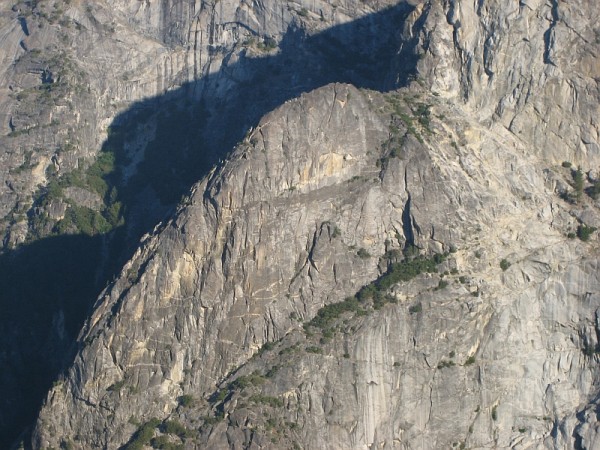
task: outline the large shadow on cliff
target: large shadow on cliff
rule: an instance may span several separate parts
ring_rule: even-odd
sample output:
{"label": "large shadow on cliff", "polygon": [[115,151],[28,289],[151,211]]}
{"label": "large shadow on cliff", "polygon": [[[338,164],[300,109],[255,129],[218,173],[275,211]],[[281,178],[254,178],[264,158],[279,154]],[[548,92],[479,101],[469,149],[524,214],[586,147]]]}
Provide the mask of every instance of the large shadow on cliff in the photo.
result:
{"label": "large shadow on cliff", "polygon": [[[131,164],[127,151],[123,150],[128,142],[135,142],[146,128],[144,124],[155,119],[157,123],[156,137],[146,148],[144,160],[136,166],[138,173],[120,188],[122,200],[127,205],[139,204],[135,198],[148,187],[165,204],[173,204],[220,159],[224,157],[265,114],[300,94],[334,82],[350,83],[358,87],[384,91],[403,85],[414,75],[417,59],[412,42],[402,42],[400,34],[405,20],[412,8],[405,3],[314,35],[309,35],[300,27],[292,24],[277,48],[272,39],[256,36],[236,58],[225,59],[219,72],[206,76],[159,97],[138,103],[114,120],[115,143],[108,141],[105,146],[116,153],[121,168]],[[150,226],[160,219],[147,210],[143,212]]]}
{"label": "large shadow on cliff", "polygon": [[[114,277],[124,261],[130,257],[140,237],[168,215],[182,196],[233,148],[263,115],[290,99],[332,82],[343,82],[381,91],[394,89],[406,83],[414,75],[417,58],[412,52],[413,43],[402,40],[400,33],[412,8],[404,3],[313,35],[307,34],[301,26],[292,24],[277,49],[268,37],[257,36],[246,44],[252,51],[242,51],[236,61],[226,60],[219,71],[157,97],[137,103],[116,118],[101,152],[115,159],[114,169],[101,175],[110,186],[105,202],[122,216],[121,225],[106,235],[99,231],[84,235],[64,235],[42,239],[0,256],[0,332],[6,345],[1,350],[3,396],[0,400],[0,448],[8,448],[34,419],[46,392],[62,370],[71,363],[76,347],[76,337],[101,289]],[[153,128],[155,136],[134,154],[132,150]]]}
{"label": "large shadow on cliff", "polygon": [[0,373],[2,418],[0,440],[0,448],[8,448],[25,426],[32,421],[43,397],[66,362],[66,358],[89,309],[90,302],[98,292],[96,272],[100,254],[101,238],[84,236],[64,236],[44,239],[27,246],[13,253],[0,257],[0,341],[2,345],[0,352]]}

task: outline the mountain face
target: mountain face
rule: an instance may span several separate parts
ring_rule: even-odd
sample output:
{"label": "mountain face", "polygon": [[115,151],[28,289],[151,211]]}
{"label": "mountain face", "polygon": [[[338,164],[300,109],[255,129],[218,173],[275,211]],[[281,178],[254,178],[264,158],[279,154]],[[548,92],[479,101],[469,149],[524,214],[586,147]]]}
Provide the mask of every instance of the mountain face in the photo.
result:
{"label": "mountain face", "polygon": [[[49,391],[26,448],[522,448],[589,449],[597,447],[599,295],[597,247],[598,205],[598,99],[600,27],[596,16],[597,2],[481,1],[290,3],[221,2],[21,3],[3,15],[5,135],[2,139],[5,254],[1,262],[25,281],[37,250],[65,262],[63,278],[40,277],[50,293],[7,287],[2,303],[49,298],[52,303],[24,328],[25,312],[4,321],[6,360],[17,354],[16,367],[4,373],[7,406],[18,399],[19,373],[33,366],[27,360],[52,348],[57,356],[41,364],[51,377],[67,361],[68,368]],[[86,303],[114,273],[81,330],[73,359],[68,349],[86,313]],[[94,264],[78,264],[72,255],[82,248]],[[28,336],[19,347],[10,343],[21,333]],[[2,422],[11,424],[6,405]]]}
{"label": "mountain face", "polygon": [[[310,10],[300,5],[283,6],[276,1],[258,4],[169,1],[146,3],[124,1],[86,3],[57,1],[53,4],[26,2],[3,4],[3,58],[2,87],[3,134],[2,211],[2,236],[5,249],[52,234],[89,231],[78,221],[66,221],[69,209],[84,208],[100,213],[109,224],[95,223],[92,232],[101,233],[119,224],[104,210],[115,203],[91,177],[90,166],[110,181],[110,188],[119,187],[116,198],[130,208],[136,203],[126,186],[133,183],[139,191],[149,184],[162,205],[176,203],[193,182],[181,187],[164,172],[161,180],[136,179],[157,176],[154,164],[166,164],[168,169],[197,182],[205,166],[224,156],[264,114],[299,93],[339,80],[369,87],[395,86],[387,66],[398,49],[398,23],[413,8],[405,4],[392,6],[387,13],[365,17],[377,9],[367,3],[315,3]],[[156,161],[150,143],[170,144],[171,162]],[[93,165],[100,148],[115,159],[118,168]],[[186,121],[197,129],[196,135],[178,129],[164,130],[165,122],[174,128]],[[183,160],[199,166],[194,173],[186,173],[180,166]],[[47,192],[39,186],[53,186],[52,182],[68,192]],[[184,138],[207,140],[193,145]],[[203,156],[186,154],[192,150]]]}
{"label": "mountain face", "polygon": [[0,174],[0,303],[5,314],[0,315],[0,362],[6,369],[0,372],[0,447],[6,447],[34,417],[44,396],[62,369],[72,361],[73,342],[99,293],[134,253],[140,238],[172,213],[183,195],[232,149],[263,116],[287,100],[330,82],[345,81],[360,86],[382,89],[395,87],[397,75],[405,79],[415,64],[389,71],[397,56],[401,22],[412,9],[411,5],[396,5],[377,15],[375,7],[361,2],[303,5],[282,6],[277,2],[254,4],[167,2],[56,2],[3,3],[0,25],[3,53],[0,99],[3,122]]}

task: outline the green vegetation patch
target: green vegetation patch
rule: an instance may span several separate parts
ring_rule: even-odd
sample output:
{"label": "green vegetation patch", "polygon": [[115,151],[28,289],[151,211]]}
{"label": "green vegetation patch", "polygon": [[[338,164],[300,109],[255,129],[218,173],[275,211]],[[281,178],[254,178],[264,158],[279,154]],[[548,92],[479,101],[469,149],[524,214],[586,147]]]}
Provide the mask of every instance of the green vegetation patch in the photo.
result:
{"label": "green vegetation patch", "polygon": [[305,349],[307,352],[317,354],[322,354],[323,352],[321,347],[315,346],[307,346]]}
{"label": "green vegetation patch", "polygon": [[444,261],[448,255],[435,254],[432,258],[420,257],[409,259],[396,263],[392,264],[387,273],[375,282],[378,290],[388,289],[395,284],[402,282],[406,282],[411,280],[422,273],[437,273],[437,265]]}
{"label": "green vegetation patch", "polygon": [[431,105],[423,103],[414,103],[414,99],[406,96],[403,97],[396,93],[386,96],[386,99],[392,109],[392,124],[390,127],[390,140],[389,145],[391,157],[400,157],[400,152],[397,140],[399,136],[399,128],[394,119],[400,119],[404,124],[406,128],[406,133],[414,136],[420,143],[424,142],[422,137],[417,128],[424,130],[428,133],[431,133]]}
{"label": "green vegetation patch", "polygon": [[[406,259],[402,261],[390,264],[388,271],[377,280],[363,287],[352,297],[347,297],[344,301],[327,305],[321,308],[313,319],[304,326],[307,331],[310,326],[318,328],[322,331],[329,329],[332,323],[345,313],[353,313],[359,315],[366,314],[365,304],[372,300],[374,309],[378,309],[387,303],[395,303],[397,299],[387,294],[387,290],[397,283],[409,281],[423,273],[437,273],[437,266],[447,258],[448,254],[436,254],[429,258],[421,256]],[[410,307],[419,309],[410,312],[421,312],[421,307],[419,303],[416,307]],[[439,286],[440,289],[447,286],[446,281]]]}
{"label": "green vegetation patch", "polygon": [[74,229],[79,231],[84,234],[91,236],[93,235],[106,233],[112,229],[111,225],[102,214],[89,208],[75,205],[68,206],[68,208],[64,218],[58,222],[55,228],[56,233],[61,234],[66,234]]}
{"label": "green vegetation patch", "polygon": [[164,450],[183,450],[185,444],[172,442],[171,437],[163,435],[151,439],[150,443],[153,449]]}
{"label": "green vegetation patch", "polygon": [[154,436],[156,428],[160,425],[160,420],[156,418],[152,418],[152,419],[142,425],[134,434],[131,440],[124,446],[124,450],[141,450],[148,444]]}
{"label": "green vegetation patch", "polygon": [[308,324],[312,326],[323,329],[327,328],[332,322],[346,312],[355,312],[362,309],[357,298],[355,297],[347,297],[344,301],[324,306],[318,311],[316,316]]}
{"label": "green vegetation patch", "polygon": [[192,407],[195,402],[194,397],[188,394],[187,394],[180,396],[178,400],[179,401],[179,405],[183,407]]}
{"label": "green vegetation patch", "polygon": [[590,238],[593,232],[594,232],[598,229],[595,227],[588,226],[584,224],[580,224],[577,229],[577,237],[581,240],[585,242],[587,242]]}
{"label": "green vegetation patch", "polygon": [[578,167],[577,170],[572,170],[572,174],[575,193],[575,199],[578,204],[581,200],[583,195],[584,185],[584,178],[583,173],[580,167]]}
{"label": "green vegetation patch", "polygon": [[284,404],[282,400],[276,397],[259,394],[250,397],[249,400],[254,403],[267,405],[274,408],[283,407]]}
{"label": "green vegetation patch", "polygon": [[121,389],[125,386],[126,382],[125,380],[121,380],[121,381],[116,382],[111,385],[107,388],[107,391],[112,392],[120,392]]}
{"label": "green vegetation patch", "polygon": [[[157,418],[153,418],[139,427],[129,442],[123,448],[123,450],[141,450],[149,445],[154,449],[169,450],[182,450],[185,446],[180,442],[174,442],[173,439],[178,441],[193,437],[195,432],[187,428],[177,420],[169,420],[162,422]],[[157,428],[163,434],[159,436],[155,436]]]}
{"label": "green vegetation patch", "polygon": [[360,248],[357,253],[357,257],[358,256],[362,259],[367,259],[371,257],[370,253],[365,249],[364,248]]}
{"label": "green vegetation patch", "polygon": [[447,368],[455,366],[455,365],[454,361],[444,360],[442,360],[438,363],[437,368],[440,369]]}
{"label": "green vegetation patch", "polygon": [[[118,199],[118,190],[115,186],[118,175],[115,166],[115,154],[105,148],[99,154],[95,162],[86,169],[77,169],[60,177],[55,174],[49,174],[51,179],[46,187],[41,189],[35,202],[35,206],[48,207],[52,202],[62,199],[68,204],[65,216],[52,227],[51,234],[56,235],[79,233],[90,236],[108,233],[124,223],[122,203]],[[64,190],[71,186],[97,193],[103,200],[103,207],[98,211],[82,206],[76,205],[72,201],[64,199]],[[43,215],[33,215],[30,219],[30,227],[32,231],[29,240],[35,240],[44,236],[45,230],[49,225],[49,219]]]}
{"label": "green vegetation patch", "polygon": [[176,420],[166,420],[160,427],[161,432],[165,434],[173,435],[177,436],[181,438],[190,437],[194,434],[192,431],[187,429],[183,424]]}
{"label": "green vegetation patch", "polygon": [[421,302],[419,302],[415,304],[410,306],[409,309],[409,313],[412,314],[416,314],[422,312],[422,306]]}
{"label": "green vegetation patch", "polygon": [[468,357],[464,364],[466,366],[473,365],[475,363],[476,359],[474,355]]}
{"label": "green vegetation patch", "polygon": [[248,387],[255,386],[263,385],[265,381],[265,377],[261,375],[256,371],[251,374],[244,376],[243,375],[239,377],[235,380],[229,384],[229,389],[234,390],[242,390]]}

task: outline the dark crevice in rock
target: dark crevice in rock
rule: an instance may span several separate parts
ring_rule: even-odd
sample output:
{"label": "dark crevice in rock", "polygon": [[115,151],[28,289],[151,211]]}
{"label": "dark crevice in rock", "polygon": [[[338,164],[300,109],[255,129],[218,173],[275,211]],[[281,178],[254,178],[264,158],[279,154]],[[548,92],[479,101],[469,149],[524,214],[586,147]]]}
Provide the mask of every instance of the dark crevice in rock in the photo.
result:
{"label": "dark crevice in rock", "polygon": [[402,215],[402,226],[405,238],[404,250],[407,250],[414,247],[414,232],[412,224],[411,211],[410,213],[411,203],[411,197],[409,193]]}
{"label": "dark crevice in rock", "polygon": [[552,16],[552,20],[548,29],[544,34],[544,53],[543,60],[545,64],[557,65],[551,60],[551,53],[553,44],[554,34],[554,29],[556,25],[559,20],[558,7],[558,0],[552,0],[551,12]]}
{"label": "dark crevice in rock", "polygon": [[584,445],[583,438],[579,432],[582,424],[586,423],[585,411],[580,411],[576,414],[577,420],[578,418],[579,424],[574,428],[572,436],[574,440],[573,445],[575,450],[586,450],[588,447]]}
{"label": "dark crevice in rock", "polygon": [[19,23],[23,32],[26,36],[28,36],[30,35],[26,18],[24,17],[19,17]]}

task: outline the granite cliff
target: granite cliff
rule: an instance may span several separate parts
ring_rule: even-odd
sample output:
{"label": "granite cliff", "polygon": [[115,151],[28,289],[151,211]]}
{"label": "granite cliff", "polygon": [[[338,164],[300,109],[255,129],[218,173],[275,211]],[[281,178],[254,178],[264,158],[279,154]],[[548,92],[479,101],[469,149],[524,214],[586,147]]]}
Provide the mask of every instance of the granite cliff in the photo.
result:
{"label": "granite cliff", "polygon": [[[599,291],[596,228],[598,224],[598,99],[600,25],[594,15],[597,2],[415,1],[391,6],[377,3],[236,4],[223,0],[213,5],[178,2],[69,5],[67,17],[83,14],[113,31],[115,44],[93,46],[94,64],[114,65],[121,58],[137,83],[86,73],[95,92],[132,103],[107,112],[106,105],[65,107],[79,117],[93,116],[88,143],[90,168],[102,161],[102,129],[112,120],[108,144],[120,143],[119,176],[101,178],[120,193],[94,201],[89,182],[62,186],[67,193],[36,205],[34,191],[52,179],[33,180],[35,152],[13,196],[30,196],[36,216],[83,206],[96,211],[115,227],[125,221],[124,243],[143,232],[197,179],[175,211],[142,239],[137,249],[100,295],[79,336],[74,360],[50,390],[26,447],[41,448],[381,448],[593,448],[597,447]],[[24,109],[8,121],[12,139],[58,139],[53,121],[19,134]],[[185,138],[171,143],[176,162],[165,174],[148,161],[170,148],[167,141],[185,130]],[[40,226],[28,219],[26,233],[74,233],[58,216]],[[116,243],[117,230],[108,226],[89,233]],[[11,32],[35,36],[22,16]],[[56,71],[47,68],[39,82],[56,87]],[[107,219],[119,200],[135,214],[116,211],[114,224]],[[17,50],[33,58],[27,39]],[[17,236],[18,220],[7,229],[7,236]],[[82,35],[74,50],[90,44]],[[104,261],[95,271],[110,273]],[[185,116],[176,108],[187,100]],[[162,131],[166,122],[177,131]]]}
{"label": "granite cliff", "polygon": [[[43,396],[71,356],[75,339],[98,294],[132,255],[141,236],[170,214],[183,195],[234,147],[263,115],[290,98],[333,81],[350,81],[357,85],[373,87],[394,86],[394,78],[384,79],[397,52],[398,25],[412,8],[403,4],[376,15],[374,7],[360,3],[280,6],[276,2],[246,5],[175,2],[141,4],[90,2],[25,2],[3,6],[3,40],[2,111],[6,113],[2,146],[2,252],[0,256],[0,302],[5,313],[0,319],[2,360],[0,424],[0,444],[11,440],[24,423],[32,421]],[[406,77],[413,66],[409,65],[399,73]]]}

